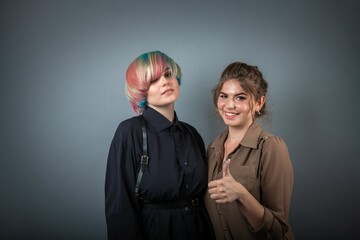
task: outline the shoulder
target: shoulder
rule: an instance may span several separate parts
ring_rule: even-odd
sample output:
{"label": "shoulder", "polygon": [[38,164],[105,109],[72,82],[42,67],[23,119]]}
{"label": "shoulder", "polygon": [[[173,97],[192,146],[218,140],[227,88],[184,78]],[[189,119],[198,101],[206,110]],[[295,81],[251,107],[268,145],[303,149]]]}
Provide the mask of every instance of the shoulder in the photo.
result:
{"label": "shoulder", "polygon": [[[293,170],[290,156],[287,145],[283,138],[279,136],[273,135],[267,132],[263,132],[265,133],[261,133],[262,138],[261,142],[264,144],[260,145],[261,148],[261,171],[263,172],[263,176],[267,176],[270,178],[274,179],[277,177],[281,178],[291,184],[293,177]],[[268,172],[268,174],[265,173]]]}
{"label": "shoulder", "polygon": [[264,130],[260,133],[259,137],[259,141],[264,143],[265,146],[270,147],[283,147],[287,148],[287,147],[286,143],[282,137],[278,136]]}
{"label": "shoulder", "polygon": [[260,135],[260,143],[262,150],[262,156],[266,159],[267,159],[273,163],[279,162],[286,162],[286,163],[290,162],[290,157],[287,145],[283,138],[279,136],[277,136],[265,131],[263,131]]}
{"label": "shoulder", "polygon": [[181,124],[182,126],[183,124],[184,128],[193,133],[198,133],[198,130],[197,132],[196,128],[189,124],[185,122],[179,121]]}
{"label": "shoulder", "polygon": [[195,127],[194,127],[191,125],[185,122],[180,121],[180,122],[183,127],[184,132],[189,132],[191,136],[192,136],[199,142],[201,142],[201,144],[204,144],[202,137]]}
{"label": "shoulder", "polygon": [[212,140],[208,146],[208,148],[215,148],[221,146],[222,146],[222,145],[224,141],[224,140],[228,134],[228,129],[225,129],[224,131],[219,134]]}
{"label": "shoulder", "polygon": [[114,139],[114,140],[118,140],[122,138],[127,137],[136,132],[136,130],[141,128],[141,116],[136,116],[131,118],[130,118],[120,122],[115,132]]}

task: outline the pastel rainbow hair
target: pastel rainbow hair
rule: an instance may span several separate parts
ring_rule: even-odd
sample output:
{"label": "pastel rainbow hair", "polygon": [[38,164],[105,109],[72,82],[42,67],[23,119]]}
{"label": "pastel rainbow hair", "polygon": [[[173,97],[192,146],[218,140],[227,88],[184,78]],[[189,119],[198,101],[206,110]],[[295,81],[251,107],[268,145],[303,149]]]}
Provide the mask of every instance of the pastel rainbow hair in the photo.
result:
{"label": "pastel rainbow hair", "polygon": [[141,114],[147,105],[147,95],[150,84],[154,81],[160,78],[166,69],[168,68],[171,70],[172,74],[177,80],[180,86],[181,80],[181,70],[178,64],[171,58],[165,54],[159,51],[152,51],[143,54],[136,58],[129,66],[126,73],[126,84],[125,88],[128,99],[130,104],[133,109],[137,114]]}

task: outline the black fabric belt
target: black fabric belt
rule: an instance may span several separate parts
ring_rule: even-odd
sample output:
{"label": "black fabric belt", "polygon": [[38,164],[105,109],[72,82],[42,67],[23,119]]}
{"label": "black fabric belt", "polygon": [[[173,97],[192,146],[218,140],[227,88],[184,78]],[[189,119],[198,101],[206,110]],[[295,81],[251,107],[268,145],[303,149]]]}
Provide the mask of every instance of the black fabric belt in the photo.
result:
{"label": "black fabric belt", "polygon": [[164,209],[173,209],[180,208],[191,207],[199,205],[199,199],[197,198],[193,199],[183,200],[179,200],[164,202],[151,202],[146,200],[142,200],[141,202],[144,208]]}

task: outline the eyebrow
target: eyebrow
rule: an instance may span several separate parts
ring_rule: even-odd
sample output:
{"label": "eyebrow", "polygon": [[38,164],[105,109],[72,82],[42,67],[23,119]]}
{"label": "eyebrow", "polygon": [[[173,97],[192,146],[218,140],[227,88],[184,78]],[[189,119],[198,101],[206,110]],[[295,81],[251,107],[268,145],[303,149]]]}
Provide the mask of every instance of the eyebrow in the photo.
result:
{"label": "eyebrow", "polygon": [[[242,93],[237,93],[233,96],[246,95],[247,97],[248,94],[244,92],[240,92]],[[228,93],[221,92],[218,94],[222,94],[229,95]]]}

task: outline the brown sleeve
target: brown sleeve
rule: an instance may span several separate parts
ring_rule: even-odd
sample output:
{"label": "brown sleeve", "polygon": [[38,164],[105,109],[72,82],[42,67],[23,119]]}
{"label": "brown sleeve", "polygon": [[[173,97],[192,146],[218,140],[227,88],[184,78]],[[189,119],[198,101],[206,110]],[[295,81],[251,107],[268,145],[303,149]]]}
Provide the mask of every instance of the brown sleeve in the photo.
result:
{"label": "brown sleeve", "polygon": [[262,228],[257,231],[260,232],[267,232],[267,234],[271,236],[271,239],[285,239],[292,238],[291,228],[288,221],[289,213],[293,184],[293,170],[286,143],[279,137],[273,136],[264,140],[261,161],[261,203],[265,208],[264,224]]}

